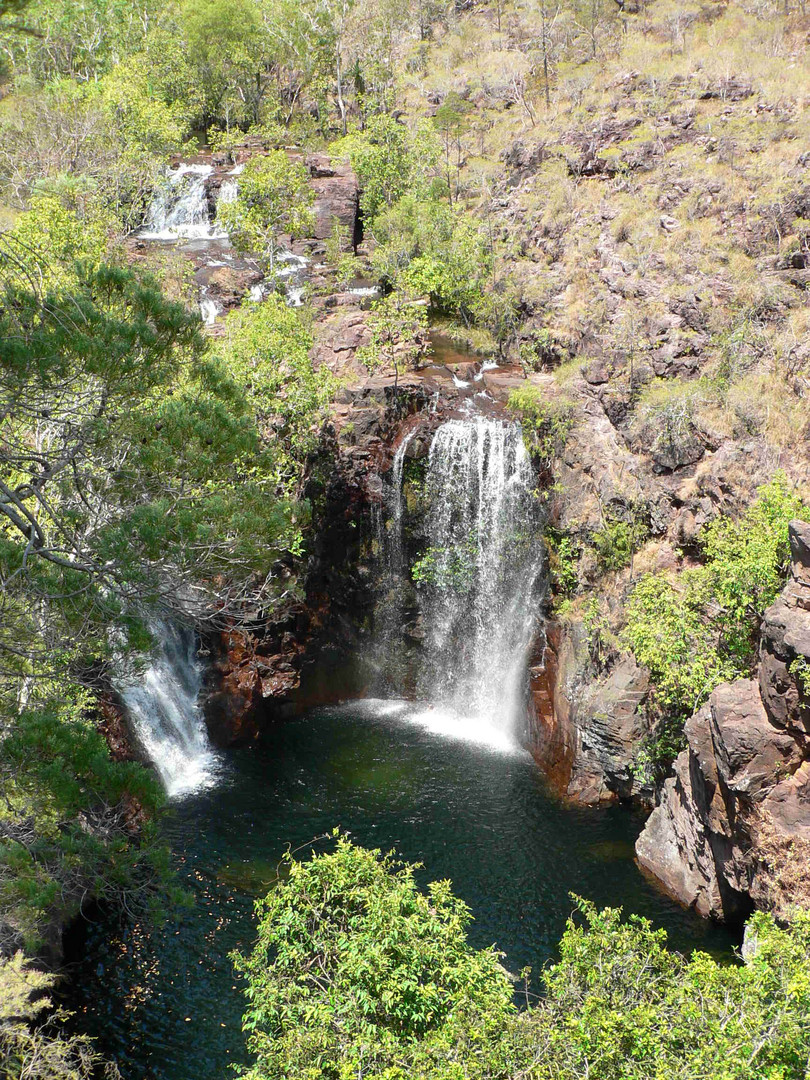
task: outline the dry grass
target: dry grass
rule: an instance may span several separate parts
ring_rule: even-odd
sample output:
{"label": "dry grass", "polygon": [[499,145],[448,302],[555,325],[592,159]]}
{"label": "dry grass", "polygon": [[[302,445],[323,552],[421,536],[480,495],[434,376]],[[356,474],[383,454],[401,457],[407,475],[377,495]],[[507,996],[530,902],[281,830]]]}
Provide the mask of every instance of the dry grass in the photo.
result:
{"label": "dry grass", "polygon": [[764,882],[769,906],[782,918],[789,917],[793,908],[810,908],[810,841],[798,836],[788,836],[777,830],[767,813],[760,811],[754,822],[754,841],[760,863],[759,877]]}

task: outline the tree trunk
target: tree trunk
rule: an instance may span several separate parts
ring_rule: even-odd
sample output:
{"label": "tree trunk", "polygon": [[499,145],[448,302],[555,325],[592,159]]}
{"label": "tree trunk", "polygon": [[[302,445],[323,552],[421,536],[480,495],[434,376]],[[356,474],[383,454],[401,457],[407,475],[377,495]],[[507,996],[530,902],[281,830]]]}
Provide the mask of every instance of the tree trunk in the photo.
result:
{"label": "tree trunk", "polygon": [[346,110],[342,92],[342,76],[340,50],[339,45],[336,51],[336,65],[337,87],[337,100],[341,118],[342,134],[345,136],[347,132],[347,123]]}

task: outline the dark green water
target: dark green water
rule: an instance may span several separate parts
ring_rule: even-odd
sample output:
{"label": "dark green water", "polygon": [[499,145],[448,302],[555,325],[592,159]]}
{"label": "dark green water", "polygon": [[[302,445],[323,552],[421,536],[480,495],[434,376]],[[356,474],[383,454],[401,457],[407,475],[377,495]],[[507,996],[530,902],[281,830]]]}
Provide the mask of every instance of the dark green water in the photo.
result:
{"label": "dark green water", "polygon": [[242,1000],[227,954],[231,949],[249,947],[253,933],[252,902],[264,890],[286,845],[296,846],[340,824],[362,845],[396,849],[404,857],[424,863],[423,880],[448,877],[475,914],[471,937],[477,945],[499,944],[513,972],[530,963],[536,970],[552,957],[571,907],[570,891],[647,916],[668,930],[673,947],[730,952],[735,941],[724,931],[673,904],[646,881],[633,864],[633,845],[643,820],[620,807],[597,810],[565,808],[547,796],[532,760],[439,736],[390,716],[379,716],[371,703],[320,711],[282,727],[259,751],[239,751],[224,757],[224,774],[218,786],[188,797],[173,807],[165,827],[174,849],[180,878],[197,895],[196,905],[156,932],[139,925],[95,924],[89,927],[68,1004],[78,1011],[76,1026],[98,1037],[99,1049],[117,1061],[125,1080],[227,1080],[229,1063],[244,1061],[240,1028]]}

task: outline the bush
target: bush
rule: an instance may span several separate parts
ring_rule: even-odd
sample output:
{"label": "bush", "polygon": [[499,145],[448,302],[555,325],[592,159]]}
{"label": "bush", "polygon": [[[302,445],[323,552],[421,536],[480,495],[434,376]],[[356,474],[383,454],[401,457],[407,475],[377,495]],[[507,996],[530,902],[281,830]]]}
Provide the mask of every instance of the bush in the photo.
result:
{"label": "bush", "polygon": [[435,134],[424,124],[412,130],[388,115],[371,117],[363,132],[352,132],[330,146],[331,156],[348,158],[357,174],[362,188],[361,208],[366,225],[373,228],[375,218],[381,211],[392,206],[407,194],[422,201],[438,194],[442,185],[436,180],[440,150]]}
{"label": "bush", "polygon": [[302,863],[287,856],[279,882],[257,906],[259,937],[251,955],[234,957],[246,981],[248,1006],[243,1023],[257,1063],[241,1073],[251,1080],[413,1080],[597,1080],[805,1080],[810,1044],[810,913],[800,913],[791,927],[781,930],[770,915],[756,914],[748,925],[753,952],[743,965],[721,965],[702,952],[688,959],[666,949],[666,934],[636,915],[622,921],[620,909],[600,910],[580,899],[562,937],[559,961],[543,972],[544,997],[520,1014],[513,1003],[510,982],[493,949],[472,950],[465,937],[471,914],[445,881],[416,889],[413,867],[339,839],[335,850]]}
{"label": "bush", "polygon": [[374,235],[379,245],[373,256],[373,266],[383,282],[413,293],[429,296],[433,309],[461,318],[468,324],[476,319],[492,271],[492,254],[486,237],[473,220],[461,210],[446,203],[425,201],[409,193],[392,207],[379,214],[374,223]]}
{"label": "bush", "polygon": [[606,520],[602,528],[593,533],[592,541],[596,550],[599,567],[603,571],[618,571],[629,565],[639,547],[649,535],[649,527],[645,521],[636,517],[634,512],[631,521],[615,520]]}
{"label": "bush", "polygon": [[151,773],[140,764],[113,762],[104,739],[83,716],[88,700],[82,693],[71,703],[21,713],[0,740],[0,779],[6,797],[0,844],[0,911],[4,920],[22,935],[28,948],[38,947],[51,922],[65,922],[77,913],[83,898],[90,895],[130,911],[152,907],[160,889],[169,883],[167,852],[150,823],[144,826],[140,816],[154,812],[163,803],[159,785]]}
{"label": "bush", "polygon": [[656,706],[668,721],[679,717],[681,723],[696,710],[720,682],[750,675],[755,658],[760,621],[765,608],[773,602],[786,579],[789,567],[788,523],[793,518],[807,515],[808,510],[782,473],[777,473],[771,482],[760,489],[757,499],[738,520],[723,516],[707,527],[701,541],[705,564],[685,571],[672,581],[664,574],[646,575],[636,586],[627,603],[627,624],[621,638],[642,665],[651,670]]}
{"label": "bush", "polygon": [[508,408],[521,422],[527,449],[543,463],[549,467],[553,458],[559,454],[563,448],[574,422],[573,407],[568,403],[561,403],[555,400],[549,400],[543,391],[536,387],[529,385],[511,390],[508,401]]}
{"label": "bush", "polygon": [[259,937],[251,955],[235,955],[236,966],[247,980],[248,1009],[243,1020],[250,1050],[257,1058],[256,1065],[241,1074],[254,1080],[285,1076],[297,1080],[349,1080],[360,1075],[398,1080],[414,1077],[464,1077],[479,1055],[485,1055],[515,1011],[510,983],[495,950],[472,950],[465,936],[471,913],[452,893],[448,882],[433,882],[424,894],[415,886],[414,867],[338,838],[334,851],[301,863],[286,856],[281,879],[257,908]]}
{"label": "bush", "polygon": [[[67,1034],[63,1025],[69,1014],[60,1009],[50,1012],[46,1023],[42,1025],[42,1017],[52,1009],[52,1000],[47,995],[56,982],[54,976],[37,970],[26,961],[21,952],[11,957],[0,957],[0,1061],[9,1080],[89,1080],[100,1075],[102,1063],[93,1049],[91,1040],[85,1037]],[[103,1074],[111,1080],[119,1076],[117,1069],[109,1065]]]}

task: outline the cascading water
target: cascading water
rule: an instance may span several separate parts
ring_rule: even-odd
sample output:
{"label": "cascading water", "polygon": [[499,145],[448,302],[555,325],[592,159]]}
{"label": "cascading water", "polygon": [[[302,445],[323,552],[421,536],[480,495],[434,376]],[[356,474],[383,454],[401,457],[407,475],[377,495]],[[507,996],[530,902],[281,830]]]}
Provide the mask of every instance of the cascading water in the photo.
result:
{"label": "cascading water", "polygon": [[[518,424],[479,417],[449,421],[438,428],[431,443],[424,486],[427,546],[414,564],[423,644],[416,696],[431,703],[430,715],[420,715],[439,731],[448,710],[477,741],[515,745],[526,713],[528,656],[535,636],[544,582],[544,559],[534,472]],[[401,460],[395,459],[389,506],[389,526],[384,535],[384,559],[389,579],[405,572],[402,529]],[[380,614],[381,629],[391,649],[390,612]],[[397,596],[388,589],[385,607]],[[398,620],[401,607],[393,606]]]}
{"label": "cascading water", "polygon": [[382,576],[372,652],[370,658],[374,671],[378,692],[391,693],[402,689],[404,678],[398,645],[402,630],[404,602],[403,594],[404,576],[407,571],[404,553],[403,520],[405,506],[403,480],[407,450],[416,432],[409,432],[395,451],[391,473],[391,482],[386,493],[384,509],[389,517],[386,523],[382,507],[377,510],[375,526],[377,544],[381,555]]}
{"label": "cascading water", "polygon": [[207,181],[213,171],[212,166],[201,164],[182,164],[168,175],[165,185],[157,192],[149,209],[144,227],[139,234],[143,239],[160,240],[197,239],[224,239],[227,234],[210,222],[208,204]]}
{"label": "cascading water", "polygon": [[188,628],[161,623],[151,627],[158,644],[147,669],[140,676],[117,687],[129,714],[136,739],[156,769],[169,796],[175,797],[213,784],[217,769],[217,756],[210,745],[198,701],[202,678],[196,655],[195,636]]}
{"label": "cascading water", "polygon": [[421,595],[427,657],[422,679],[423,695],[495,723],[513,734],[525,707],[527,657],[536,627],[544,562],[538,522],[538,506],[534,491],[536,481],[519,424],[478,418],[451,421],[438,428],[431,444],[426,482],[428,546]]}

